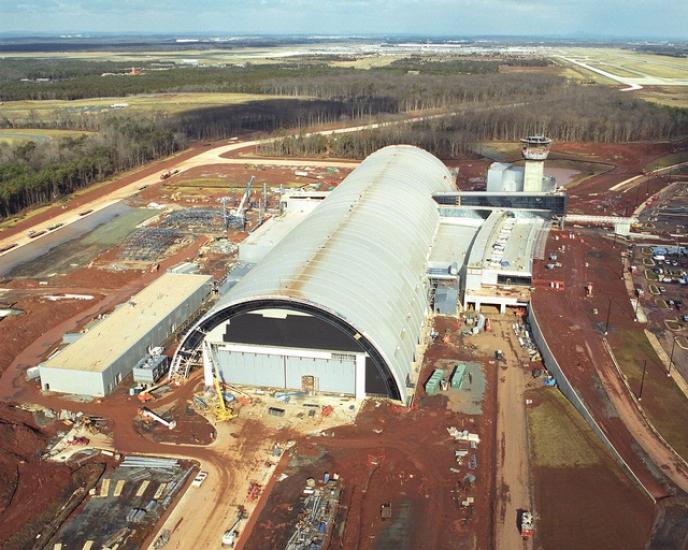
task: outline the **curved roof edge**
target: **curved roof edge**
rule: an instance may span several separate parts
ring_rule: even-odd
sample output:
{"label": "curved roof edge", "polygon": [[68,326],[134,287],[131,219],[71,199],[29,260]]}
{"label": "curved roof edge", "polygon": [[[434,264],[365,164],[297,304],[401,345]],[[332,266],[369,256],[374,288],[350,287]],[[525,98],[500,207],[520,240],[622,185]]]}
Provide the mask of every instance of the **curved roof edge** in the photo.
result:
{"label": "curved roof edge", "polygon": [[373,344],[388,367],[397,385],[401,398],[405,401],[405,388],[428,307],[426,265],[439,221],[439,213],[432,195],[453,190],[451,173],[438,158],[415,146],[399,145],[380,149],[368,157],[310,214],[256,265],[247,276],[231,289],[199,323],[223,309],[262,299],[274,299],[309,305],[336,316],[356,330]]}

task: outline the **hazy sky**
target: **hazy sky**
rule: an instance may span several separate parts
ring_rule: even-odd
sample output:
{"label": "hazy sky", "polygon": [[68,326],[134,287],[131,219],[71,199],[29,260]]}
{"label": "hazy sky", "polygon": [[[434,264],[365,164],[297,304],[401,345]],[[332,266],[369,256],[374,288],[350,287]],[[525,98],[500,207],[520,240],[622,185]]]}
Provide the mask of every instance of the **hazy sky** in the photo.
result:
{"label": "hazy sky", "polygon": [[0,0],[0,31],[73,32],[101,31],[122,32],[182,33],[187,32],[309,34],[352,34],[409,33],[443,35],[499,34],[506,35],[588,35],[616,37],[637,36],[688,38],[688,0],[244,0]]}

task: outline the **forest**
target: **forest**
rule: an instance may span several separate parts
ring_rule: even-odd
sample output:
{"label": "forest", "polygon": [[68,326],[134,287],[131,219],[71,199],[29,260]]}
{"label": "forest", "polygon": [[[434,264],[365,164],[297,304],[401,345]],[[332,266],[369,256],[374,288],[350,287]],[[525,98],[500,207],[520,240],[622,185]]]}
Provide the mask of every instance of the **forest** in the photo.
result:
{"label": "forest", "polygon": [[683,137],[688,133],[688,110],[654,105],[609,88],[599,87],[584,87],[568,84],[561,87],[545,87],[532,94],[510,96],[512,101],[519,100],[516,104],[490,102],[488,108],[468,107],[456,115],[408,125],[389,126],[369,131],[328,137],[296,135],[259,146],[259,153],[269,156],[330,156],[340,158],[363,158],[381,147],[401,143],[417,145],[442,158],[455,158],[470,149],[477,142],[494,140],[515,141],[526,135],[544,133],[557,141],[611,143],[638,141],[663,141]]}
{"label": "forest", "polygon": [[[445,76],[455,83],[462,75],[485,74],[498,74],[500,65],[519,65],[527,62],[510,57],[500,61],[468,56],[447,61],[432,61],[416,58],[398,60],[387,66],[365,71],[347,67],[330,66],[322,60],[302,59],[280,63],[234,65],[210,67],[163,64],[152,61],[142,64],[143,74],[132,76],[121,74],[100,76],[104,73],[124,73],[132,67],[130,63],[103,61],[49,60],[30,60],[15,58],[0,59],[0,101],[60,99],[69,100],[104,97],[122,97],[135,94],[182,91],[191,92],[275,93],[274,89],[288,89],[288,95],[304,95],[293,91],[293,83],[304,80],[310,82],[309,90],[325,79],[331,83],[374,82],[406,76],[408,72],[419,73],[424,76]],[[547,64],[546,60],[533,59],[528,64]],[[320,94],[309,93],[310,96],[322,98]],[[337,93],[328,87],[327,94]],[[286,88],[280,84],[283,80],[288,84]]]}
{"label": "forest", "polygon": [[[199,71],[191,68],[152,72],[138,77],[115,76],[103,77],[84,73],[83,64],[59,63],[59,71],[45,62],[32,62],[25,65],[0,60],[0,80],[11,75],[34,79],[50,73],[51,83],[1,81],[2,96],[89,97],[93,94],[113,94],[114,85],[120,95],[156,90],[175,91],[238,91],[282,96],[276,99],[193,110],[171,115],[152,111],[146,115],[107,111],[97,116],[69,112],[51,120],[31,120],[31,127],[52,127],[97,131],[91,135],[59,141],[0,146],[0,217],[7,217],[33,205],[54,201],[84,186],[184,148],[188,142],[222,139],[248,132],[258,132],[285,137],[260,147],[260,154],[275,156],[330,156],[361,159],[380,147],[400,143],[416,144],[443,158],[457,158],[478,141],[514,140],[531,133],[544,132],[556,140],[612,143],[643,140],[668,140],[688,135],[688,111],[650,104],[613,89],[600,86],[585,86],[548,72],[494,72],[494,60],[464,59],[442,62],[410,58],[395,66],[369,70],[337,69],[309,61],[251,67],[218,68]],[[389,126],[370,131],[328,137],[303,135],[306,128],[358,120],[380,120],[409,113],[451,113],[444,117],[413,124]],[[13,128],[24,121],[1,119],[0,126]],[[100,64],[97,71],[121,69],[119,65]],[[531,60],[537,68],[547,62]]]}
{"label": "forest", "polygon": [[141,122],[115,120],[108,128],[96,135],[68,138],[39,145],[32,141],[25,142],[12,147],[8,146],[0,147],[0,217],[10,216],[30,206],[54,201],[81,188],[105,179],[118,172],[138,166],[157,158],[168,156],[186,145],[185,139],[171,130],[162,128],[153,121]]}

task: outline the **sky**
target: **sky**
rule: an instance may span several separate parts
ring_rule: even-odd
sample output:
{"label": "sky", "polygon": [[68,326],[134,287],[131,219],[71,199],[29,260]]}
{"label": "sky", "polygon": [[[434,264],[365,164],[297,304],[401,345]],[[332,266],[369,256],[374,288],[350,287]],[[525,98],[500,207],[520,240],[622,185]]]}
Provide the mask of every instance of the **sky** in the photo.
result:
{"label": "sky", "polygon": [[236,34],[343,34],[347,35],[412,34],[451,36],[490,35],[629,37],[688,39],[688,0],[71,0],[0,0],[0,32],[76,33],[81,32],[201,33]]}

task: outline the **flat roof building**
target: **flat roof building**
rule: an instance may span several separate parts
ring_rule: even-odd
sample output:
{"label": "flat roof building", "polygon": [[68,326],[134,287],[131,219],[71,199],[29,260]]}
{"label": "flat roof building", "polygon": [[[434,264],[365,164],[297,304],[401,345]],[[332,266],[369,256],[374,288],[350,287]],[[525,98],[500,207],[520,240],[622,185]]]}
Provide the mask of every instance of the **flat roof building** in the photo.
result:
{"label": "flat roof building", "polygon": [[161,345],[193,315],[210,293],[212,285],[210,276],[193,274],[165,273],[150,285],[118,307],[102,321],[76,341],[40,365],[41,386],[44,390],[65,393],[94,396],[104,396],[112,392],[122,379],[130,374],[135,365],[146,355],[149,348]]}

